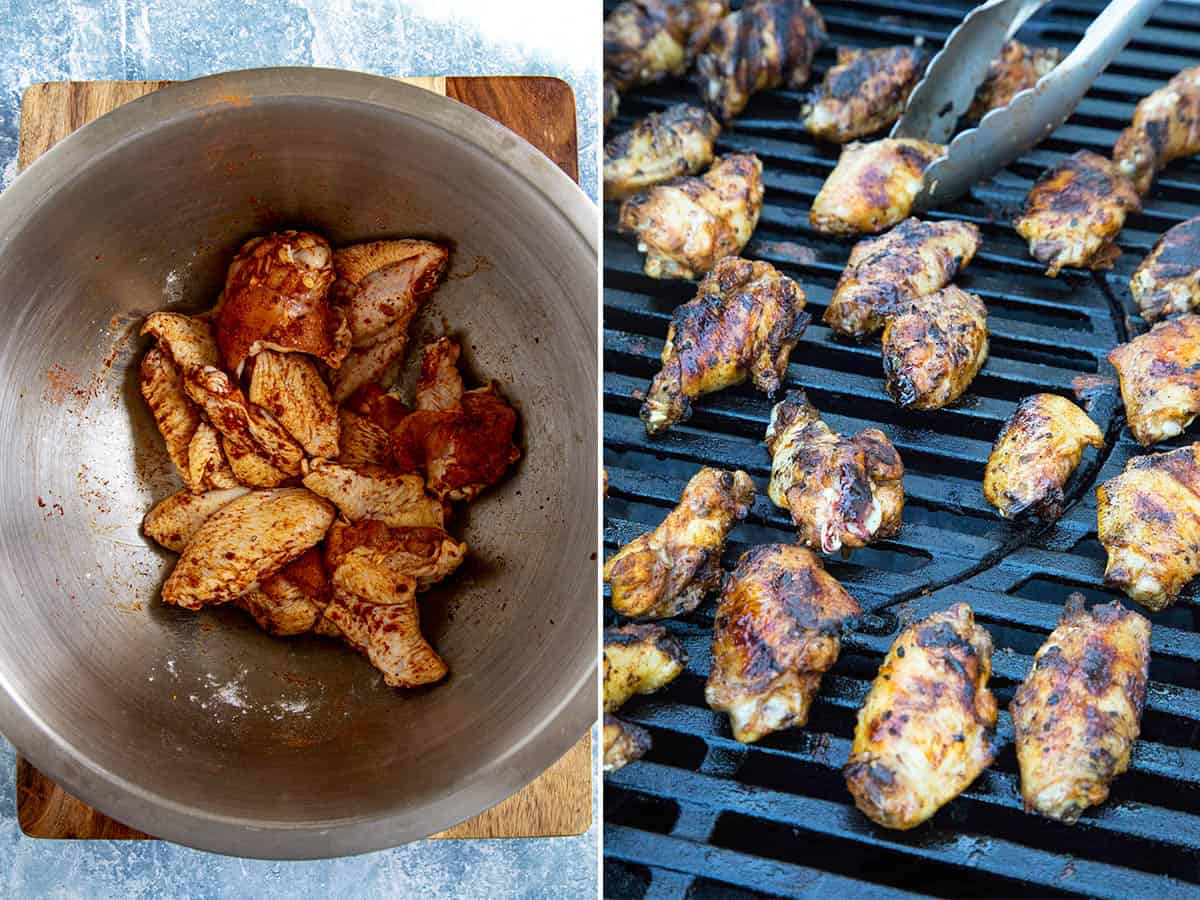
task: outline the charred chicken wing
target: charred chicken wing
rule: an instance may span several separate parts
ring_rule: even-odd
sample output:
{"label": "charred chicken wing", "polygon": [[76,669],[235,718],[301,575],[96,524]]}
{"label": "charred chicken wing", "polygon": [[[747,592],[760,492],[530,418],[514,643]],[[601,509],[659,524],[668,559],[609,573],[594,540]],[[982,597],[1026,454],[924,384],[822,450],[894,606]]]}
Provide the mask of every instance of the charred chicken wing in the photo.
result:
{"label": "charred chicken wing", "polygon": [[609,714],[605,714],[603,728],[603,771],[609,774],[642,757],[651,748],[651,736],[645,729]]}
{"label": "charred chicken wing", "polygon": [[1086,611],[1082,594],[1070,596],[1059,624],[1036,654],[1033,667],[1010,704],[1025,810],[1071,824],[1088,808],[1104,802],[1114,779],[1128,768],[1134,743],[1138,736],[1148,677],[1150,621],[1115,601]]}
{"label": "charred chicken wing", "polygon": [[844,621],[861,613],[859,605],[823,567],[818,557],[798,545],[761,545],[744,554],[725,586],[717,609],[712,646],[712,666],[706,688],[706,701],[714,711],[728,713],[734,738],[744,743],[753,742],[772,732],[804,725],[824,673],[835,663],[840,650],[840,630]]}
{"label": "charred chicken wing", "polygon": [[1157,172],[1173,160],[1200,153],[1200,65],[1178,73],[1163,87],[1138,102],[1131,125],[1122,132],[1114,146],[1113,158],[1121,174],[1132,181],[1138,193],[1145,196]]}
{"label": "charred chicken wing", "polygon": [[1052,47],[1030,47],[1016,40],[1010,40],[1003,46],[999,57],[992,62],[984,82],[980,85],[966,115],[970,119],[980,119],[989,111],[1007,106],[1017,93],[1035,86],[1039,79],[1054,69],[1062,59],[1062,51]]}
{"label": "charred chicken wing", "polygon": [[704,109],[680,103],[660,113],[653,113],[635,123],[632,129],[615,137],[605,145],[603,171],[605,199],[619,199],[675,177],[692,175],[708,166],[713,160],[713,147],[721,126]]}
{"label": "charred chicken wing", "polygon": [[894,123],[903,111],[909,95],[921,77],[929,60],[928,52],[909,46],[894,46],[865,51],[842,47],[838,49],[837,64],[827,72],[821,89],[812,94],[802,115],[802,122],[807,131],[818,139],[835,143],[843,143],[878,132]]}
{"label": "charred chicken wing", "polygon": [[1112,350],[1107,357],[1117,370],[1129,428],[1136,440],[1145,447],[1181,434],[1200,411],[1200,315],[1188,314],[1156,325],[1148,332]]}
{"label": "charred chicken wing", "polygon": [[827,235],[851,235],[880,233],[909,216],[916,195],[920,189],[926,168],[944,152],[942,145],[919,140],[890,138],[867,143],[850,143],[843,148],[837,164],[814,199],[809,218],[813,229]]}
{"label": "charred chicken wing", "polygon": [[1156,321],[1172,314],[1188,312],[1200,307],[1200,215],[1171,228],[1157,242],[1150,253],[1137,269],[1130,282],[1132,295],[1142,316],[1150,321]]}
{"label": "charred chicken wing", "polygon": [[603,55],[606,78],[616,91],[623,92],[633,87],[657,81],[669,75],[682,76],[706,44],[713,29],[728,11],[728,0],[624,0],[605,18],[603,29]]}
{"label": "charred chicken wing", "polygon": [[903,630],[892,645],[859,712],[850,757],[844,771],[848,787],[859,809],[879,826],[906,831],[928,820],[939,808],[965,790],[994,759],[995,751],[991,735],[997,720],[997,704],[987,685],[991,671],[992,639],[985,629],[975,623],[971,607],[961,602]]}
{"label": "charred chicken wing", "polygon": [[603,704],[605,713],[614,713],[634,694],[648,694],[659,690],[677,678],[687,665],[687,655],[681,643],[658,624],[630,624],[622,627],[605,629],[603,659]]}

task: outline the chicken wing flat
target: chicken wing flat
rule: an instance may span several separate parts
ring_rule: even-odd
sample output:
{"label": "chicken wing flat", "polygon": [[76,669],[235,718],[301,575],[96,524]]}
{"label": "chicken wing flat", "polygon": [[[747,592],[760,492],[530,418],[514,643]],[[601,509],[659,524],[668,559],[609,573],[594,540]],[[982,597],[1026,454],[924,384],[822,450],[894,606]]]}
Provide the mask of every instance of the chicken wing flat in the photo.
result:
{"label": "chicken wing flat", "polygon": [[894,46],[865,51],[842,47],[837,51],[837,65],[828,70],[821,89],[812,93],[802,114],[802,123],[807,131],[817,139],[834,143],[843,143],[878,132],[894,123],[903,111],[909,95],[921,77],[930,58],[927,52],[913,46]]}
{"label": "chicken wing flat", "polygon": [[850,143],[843,148],[837,164],[814,199],[809,217],[811,226],[820,233],[831,235],[851,235],[879,233],[904,220],[911,212],[915,196],[921,188],[924,172],[944,151],[944,146],[920,140],[888,138],[868,143]]}
{"label": "chicken wing flat", "polygon": [[1109,269],[1120,252],[1115,243],[1128,213],[1140,209],[1140,199],[1130,183],[1110,160],[1083,149],[1071,155],[1042,175],[1027,194],[1022,214],[1014,222],[1015,230],[1029,242],[1030,255],[1038,262],[1047,265],[1046,275],[1055,278],[1062,267]]}
{"label": "chicken wing flat", "polygon": [[439,527],[393,527],[380,520],[366,519],[352,524],[336,521],[327,535],[326,558],[330,569],[335,569],[347,554],[364,547],[378,563],[396,574],[398,578],[411,580],[415,592],[426,591],[449,576],[462,564],[467,552],[467,544],[457,540]]}
{"label": "chicken wing flat", "polygon": [[903,506],[903,464],[894,446],[879,429],[867,429],[851,438],[832,432],[801,390],[793,390],[773,409],[766,435],[766,446],[773,459],[769,495],[774,504],[790,512],[802,543],[830,554],[844,547],[856,548],[899,532]]}
{"label": "chicken wing flat", "polygon": [[194,490],[205,491],[238,486],[239,483],[222,448],[220,433],[206,421],[201,420],[188,446],[188,463],[190,483]]}
{"label": "chicken wing flat", "polygon": [[808,82],[814,56],[826,39],[825,25],[819,13],[807,0],[748,0],[741,9],[724,17],[712,32],[706,48],[697,60],[697,81],[702,101],[726,125],[743,111],[753,94],[785,85],[795,88],[801,87]]}
{"label": "chicken wing flat", "polygon": [[286,354],[264,349],[253,358],[249,397],[251,403],[268,411],[299,444],[309,456],[333,458],[338,456],[339,430],[337,412],[326,383],[312,360],[299,354]]}
{"label": "chicken wing flat", "polygon": [[353,467],[326,460],[319,460],[312,463],[308,472],[302,479],[304,485],[314,493],[331,501],[350,522],[376,518],[391,527],[422,526],[441,528],[444,524],[444,507],[442,502],[426,492],[424,479],[420,475],[399,473],[370,465]]}
{"label": "chicken wing flat", "polygon": [[181,491],[166,498],[155,505],[145,516],[143,522],[143,533],[167,549],[181,554],[202,524],[218,511],[233,501],[249,493],[249,488],[239,486],[200,493]]}
{"label": "chicken wing flat", "polygon": [[881,236],[862,240],[854,246],[822,321],[840,334],[860,339],[877,331],[909,300],[936,292],[952,282],[956,275],[970,263],[982,243],[977,225],[951,220],[928,223],[911,217]]}
{"label": "chicken wing flat", "polygon": [[803,289],[768,263],[734,258],[723,259],[700,283],[696,298],[675,308],[662,353],[662,370],[654,377],[640,412],[648,432],[653,436],[690,417],[694,399],[752,379],[755,387],[773,396],[785,376],[790,354],[809,323]]}
{"label": "chicken wing flat", "polygon": [[234,600],[234,604],[249,613],[263,630],[275,636],[292,636],[312,631],[330,600],[331,589],[320,551],[316,548],[310,548],[276,573],[263,579],[259,586]]}
{"label": "chicken wing flat", "polygon": [[603,773],[611,773],[640,758],[650,749],[652,741],[649,732],[638,726],[620,719],[610,714],[605,714],[603,726]]}
{"label": "chicken wing flat", "polygon": [[387,431],[366,417],[342,406],[338,411],[339,435],[339,453],[337,459],[339,463],[351,467],[374,465],[386,467],[392,465],[391,437]]}
{"label": "chicken wing flat", "polygon": [[721,581],[720,560],[726,537],[735,524],[745,518],[753,502],[755,490],[749,475],[742,471],[729,472],[706,467],[693,476],[685,488],[679,503],[655,530],[641,535],[619,550],[604,565],[604,580],[611,584],[612,608],[620,614],[634,618],[657,619],[674,617],[695,610],[707,593],[716,589]]}
{"label": "chicken wing flat", "polygon": [[997,509],[1003,518],[1012,518],[1029,509],[1044,521],[1055,521],[1061,513],[1065,486],[1081,459],[1085,446],[1103,448],[1104,435],[1086,413],[1068,399],[1052,394],[1043,393],[1024,398],[1003,427],[995,443],[986,467],[983,484],[984,498]]}
{"label": "chicken wing flat", "polygon": [[1117,370],[1128,426],[1135,439],[1144,447],[1181,434],[1200,411],[1200,315],[1189,314],[1157,324],[1148,332],[1110,351],[1107,358]]}
{"label": "chicken wing flat", "polygon": [[168,455],[187,487],[201,490],[202,486],[194,483],[189,462],[189,448],[201,421],[200,410],[188,396],[184,389],[182,372],[170,355],[158,347],[152,347],[142,359],[139,374],[140,389],[166,445]]}
{"label": "chicken wing flat", "polygon": [[1130,283],[1131,293],[1142,316],[1149,321],[1156,321],[1172,314],[1189,312],[1200,307],[1200,215],[1171,228],[1158,240],[1152,250],[1135,272]]}
{"label": "chicken wing flat", "polygon": [[726,581],[717,610],[712,645],[712,666],[704,694],[711,709],[728,714],[734,738],[743,743],[754,742],[774,731],[804,726],[824,673],[835,663],[840,651],[840,630],[845,620],[861,613],[859,605],[823,567],[817,556],[798,545],[760,545],[742,556],[734,573]]}
{"label": "chicken wing flat", "polygon": [[936,293],[911,300],[902,311],[888,321],[882,337],[882,355],[887,391],[901,407],[918,409],[939,409],[955,401],[966,391],[986,360],[989,348],[986,306],[978,297],[950,284]]}
{"label": "chicken wing flat", "polygon": [[1130,126],[1121,133],[1114,147],[1113,158],[1120,172],[1133,182],[1138,194],[1145,195],[1157,173],[1173,160],[1200,153],[1200,66],[1180,71],[1163,87],[1153,92],[1138,103]]}
{"label": "chicken wing flat", "polygon": [[714,157],[714,143],[721,129],[716,120],[703,109],[682,103],[670,107],[661,113],[652,113],[635,123],[631,130],[620,134],[605,144],[603,170],[605,200],[620,199],[674,177],[692,175],[709,166]]}
{"label": "chicken wing flat", "polygon": [[848,787],[859,809],[879,826],[906,831],[928,820],[939,808],[965,790],[993,760],[996,753],[991,734],[997,721],[997,704],[988,686],[993,644],[987,630],[975,623],[971,607],[961,602],[903,630],[885,658],[859,713],[849,760],[844,770]]}
{"label": "chicken wing flat", "polygon": [[713,29],[728,12],[728,0],[624,0],[605,18],[603,29],[603,54],[605,74],[615,91],[623,92],[633,87],[655,82],[665,77],[683,75],[706,44]]}
{"label": "chicken wing flat", "polygon": [[211,325],[201,318],[168,312],[155,312],[148,316],[141,330],[141,335],[152,335],[157,339],[158,347],[169,355],[179,369],[184,373],[203,367],[220,365],[220,355]]}
{"label": "chicken wing flat", "polygon": [[1104,583],[1125,593],[1136,602],[1155,612],[1171,606],[1182,590],[1200,570],[1200,443],[1172,451],[1137,457],[1127,463],[1122,473],[1097,487],[1098,513],[1098,539],[1108,554]]}
{"label": "chicken wing flat", "polygon": [[763,203],[762,164],[753,154],[735,154],[716,159],[705,176],[673,179],[626,199],[620,208],[619,227],[622,232],[636,235],[639,251],[647,254],[643,272],[651,278],[697,278],[711,270],[721,258],[738,255],[749,240],[757,224]]}
{"label": "chicken wing flat", "polygon": [[677,678],[687,666],[688,658],[682,644],[659,624],[630,624],[622,627],[605,629],[603,656],[603,703],[606,714],[616,712],[628,699],[637,694],[648,694],[659,690]]}
{"label": "chicken wing flat", "polygon": [[1015,95],[1021,91],[1034,87],[1040,78],[1054,69],[1063,58],[1061,51],[1053,47],[1030,47],[1016,40],[1010,40],[1003,45],[999,57],[993,61],[966,114],[967,119],[979,120],[989,111],[1007,106]]}
{"label": "chicken wing flat", "polygon": [[1086,611],[1082,594],[1070,596],[1059,624],[1036,654],[1032,668],[1010,705],[1025,809],[1065,823],[1074,823],[1087,808],[1103,803],[1115,778],[1126,771],[1139,730],[1148,677],[1150,621],[1115,601]]}

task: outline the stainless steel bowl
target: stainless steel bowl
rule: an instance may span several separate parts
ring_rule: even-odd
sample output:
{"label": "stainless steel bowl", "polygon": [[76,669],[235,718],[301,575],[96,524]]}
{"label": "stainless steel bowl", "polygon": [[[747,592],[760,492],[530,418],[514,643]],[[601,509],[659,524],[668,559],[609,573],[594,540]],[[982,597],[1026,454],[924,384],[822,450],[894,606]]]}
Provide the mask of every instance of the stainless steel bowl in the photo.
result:
{"label": "stainless steel bowl", "polygon": [[[223,853],[284,858],[331,856],[382,848],[434,833],[481,812],[533,779],[583,735],[596,713],[597,210],[570,180],[531,146],[467,106],[383,78],[330,70],[276,69],[225,74],[174,86],[123,107],[67,138],[28,169],[0,199],[0,546],[0,730],[38,767],[81,798],[120,821],[173,841]],[[423,628],[451,665],[451,679],[430,691],[402,693],[387,689],[366,661],[327,639],[270,639],[236,609],[191,613],[160,604],[157,591],[173,559],[139,534],[143,512],[174,489],[173,475],[136,387],[137,321],[163,305],[202,308],[213,302],[234,249],[253,233],[294,225],[317,228],[336,244],[387,236],[438,236],[455,243],[451,275],[414,334],[450,328],[463,338],[467,370],[501,380],[521,412],[526,455],[512,477],[471,506],[463,518],[472,559],[451,585],[422,601]]]}

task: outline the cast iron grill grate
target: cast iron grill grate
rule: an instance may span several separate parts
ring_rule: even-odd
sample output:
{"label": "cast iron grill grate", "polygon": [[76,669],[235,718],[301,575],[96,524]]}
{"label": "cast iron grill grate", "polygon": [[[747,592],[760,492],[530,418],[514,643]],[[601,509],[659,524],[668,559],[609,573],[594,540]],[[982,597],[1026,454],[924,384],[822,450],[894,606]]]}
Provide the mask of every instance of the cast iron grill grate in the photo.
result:
{"label": "cast iron grill grate", "polygon": [[[1022,813],[1009,716],[1001,712],[998,760],[967,792],[913,833],[879,830],[855,810],[840,775],[853,733],[854,715],[900,623],[966,599],[996,640],[992,686],[1004,708],[1072,589],[1099,603],[1117,596],[1102,587],[1104,554],[1095,537],[1095,486],[1140,451],[1125,432],[1114,389],[1101,393],[1091,411],[1109,441],[1107,450],[1087,453],[1070,486],[1068,512],[1052,527],[1001,521],[982,498],[980,481],[994,435],[1021,397],[1041,390],[1070,395],[1077,375],[1111,374],[1104,355],[1145,325],[1129,316],[1128,277],[1162,231],[1200,210],[1200,160],[1173,164],[1158,180],[1142,214],[1132,217],[1119,240],[1125,252],[1111,274],[1066,273],[1046,279],[1008,223],[1037,174],[1064,154],[1083,147],[1107,154],[1138,100],[1186,66],[1200,64],[1200,7],[1167,2],[1095,84],[1070,121],[973,195],[931,217],[957,217],[981,225],[984,249],[959,282],[988,302],[992,356],[965,399],[951,409],[925,414],[899,411],[883,392],[877,340],[860,346],[836,339],[818,322],[851,246],[816,235],[806,221],[811,201],[836,160],[837,149],[814,144],[796,121],[803,90],[760,94],[718,142],[718,152],[754,151],[764,160],[767,204],[746,256],[767,260],[802,283],[815,321],[793,354],[786,385],[804,387],[831,427],[848,433],[876,424],[893,440],[906,462],[906,501],[902,534],[827,565],[868,611],[823,684],[807,728],[777,734],[746,748],[732,739],[725,718],[709,711],[703,697],[714,603],[666,625],[683,640],[692,659],[687,672],[660,694],[629,701],[621,715],[651,730],[652,752],[605,781],[605,894],[622,897],[997,895],[1165,896],[1200,891],[1200,592],[1189,591],[1172,610],[1153,616],[1151,686],[1134,761],[1106,804],[1070,828]],[[641,274],[641,255],[615,230],[616,208],[605,209],[604,458],[610,485],[605,524],[606,554],[658,523],[700,464],[745,468],[761,490],[755,509],[728,542],[726,566],[753,543],[795,540],[786,516],[764,497],[770,459],[761,443],[771,402],[748,386],[701,399],[692,420],[651,441],[637,416],[637,398],[654,373],[672,309],[695,293],[691,282],[655,282]],[[972,5],[967,1],[847,0],[818,3],[831,34],[812,77],[818,83],[840,44],[868,48],[923,38],[935,48]],[[1021,31],[1029,43],[1072,47],[1103,3],[1098,0],[1055,0]],[[624,97],[614,132],[650,111],[697,96],[689,82],[673,81]]]}

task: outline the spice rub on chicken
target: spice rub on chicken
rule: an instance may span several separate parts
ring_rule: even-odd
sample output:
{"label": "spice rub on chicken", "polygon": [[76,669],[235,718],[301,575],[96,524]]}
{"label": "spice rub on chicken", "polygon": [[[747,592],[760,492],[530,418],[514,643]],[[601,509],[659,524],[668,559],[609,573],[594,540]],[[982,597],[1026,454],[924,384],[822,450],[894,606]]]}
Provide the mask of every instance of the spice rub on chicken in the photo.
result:
{"label": "spice rub on chicken", "polygon": [[1148,332],[1110,351],[1108,358],[1117,371],[1129,429],[1137,441],[1145,447],[1183,433],[1200,411],[1200,315],[1189,314],[1157,324]]}
{"label": "spice rub on chicken", "polygon": [[843,148],[837,164],[814,199],[809,216],[811,227],[823,234],[841,236],[880,233],[910,216],[917,193],[921,190],[925,170],[945,151],[942,145],[914,139],[888,139],[866,143],[850,143]]}
{"label": "spice rub on chicken", "polygon": [[867,50],[838,47],[837,64],[828,70],[821,88],[811,94],[802,113],[802,125],[815,138],[834,143],[843,143],[876,133],[894,123],[903,111],[909,95],[920,79],[930,58],[926,51],[910,46],[894,46]]}

